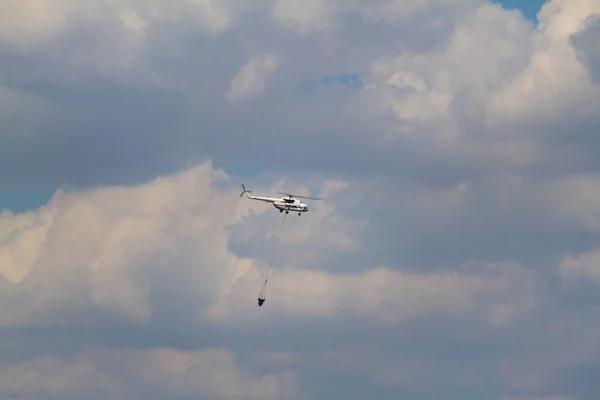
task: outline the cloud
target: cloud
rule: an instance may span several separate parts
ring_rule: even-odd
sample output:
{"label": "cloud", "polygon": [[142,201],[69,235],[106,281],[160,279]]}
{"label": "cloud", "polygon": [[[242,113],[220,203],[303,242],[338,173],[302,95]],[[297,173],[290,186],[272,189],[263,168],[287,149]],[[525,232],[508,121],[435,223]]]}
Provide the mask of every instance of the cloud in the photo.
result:
{"label": "cloud", "polygon": [[[463,20],[439,51],[423,54],[405,53],[391,59],[378,60],[372,67],[376,82],[383,87],[381,93],[389,94],[395,97],[389,106],[400,120],[451,121],[460,116],[462,110],[455,108],[458,102],[472,104],[478,101],[487,102],[490,96],[500,89],[502,82],[522,69],[530,53],[528,44],[530,32],[529,24],[517,14],[508,14],[494,5],[484,5],[463,15]],[[471,52],[477,55],[478,62],[476,66],[467,59],[460,56]],[[460,92],[465,92],[463,99],[455,98]]]}
{"label": "cloud", "polygon": [[598,262],[600,258],[600,250],[596,250],[588,253],[581,254],[575,257],[568,255],[560,266],[560,270],[566,282],[570,281],[574,278],[581,278],[585,281],[594,280],[594,281],[600,278],[600,268]]}
{"label": "cloud", "polygon": [[[504,326],[524,317],[535,307],[533,277],[517,266],[505,265],[489,266],[486,272],[466,268],[461,272],[407,273],[388,267],[365,265],[365,272],[354,274],[307,270],[288,261],[275,268],[264,311],[256,307],[255,299],[266,272],[266,264],[251,258],[240,258],[228,249],[228,236],[238,225],[257,224],[265,241],[271,235],[267,223],[272,224],[277,213],[272,207],[258,204],[237,196],[237,191],[223,185],[231,178],[208,163],[134,187],[108,187],[77,191],[58,191],[43,208],[20,214],[4,212],[0,224],[2,238],[0,252],[3,281],[0,321],[5,337],[14,329],[26,329],[27,333],[39,326],[70,326],[78,330],[87,326],[96,330],[108,323],[132,328],[183,324],[195,332],[209,324],[240,329],[255,326],[266,318],[271,323],[288,318],[365,318],[376,323],[403,324],[415,319],[451,315],[491,326]],[[212,388],[215,380],[207,376],[205,383],[189,377],[191,387],[171,384],[168,376],[174,368],[181,371],[203,363],[204,358],[182,350],[154,350],[116,352],[120,361],[101,355],[101,350],[72,353],[68,356],[35,357],[7,365],[0,378],[12,382],[5,390],[23,395],[78,395],[91,390],[115,398],[139,395],[126,382],[137,382],[143,395],[149,386],[159,385],[158,392],[169,396],[199,394],[206,390],[217,391],[216,397],[238,396],[230,385]],[[290,220],[280,251],[285,253],[288,246],[310,246],[316,236],[322,247],[313,247],[316,259],[324,259],[339,242],[340,230],[352,236],[352,221],[336,215],[335,208],[320,208],[314,219]],[[277,390],[261,383],[247,383],[241,374],[231,378],[244,388],[255,386],[266,396]],[[347,184],[338,181],[325,184],[321,194],[331,197],[338,191],[348,188]],[[88,378],[71,382],[75,372],[87,371]],[[130,366],[120,374],[115,371],[112,364]],[[37,371],[33,377],[21,378],[26,371]],[[356,250],[342,245],[339,252]],[[80,342],[80,333],[71,338]]]}
{"label": "cloud", "polygon": [[[266,261],[262,266],[251,258],[239,258],[228,249],[229,231],[256,213],[276,213],[272,207],[256,205],[245,199],[240,200],[231,189],[219,189],[214,186],[229,177],[205,164],[171,177],[164,177],[138,187],[110,187],[81,192],[57,192],[44,208],[19,215],[6,212],[2,215],[2,243],[0,257],[5,288],[1,324],[7,326],[32,323],[40,318],[52,319],[49,313],[53,307],[62,307],[76,299],[80,307],[109,311],[134,323],[170,317],[156,312],[163,307],[154,296],[174,285],[182,296],[191,296],[197,306],[186,318],[199,321],[207,318],[227,322],[257,315],[249,312],[266,271]],[[431,312],[460,312],[483,306],[483,316],[492,311],[499,296],[510,290],[515,296],[528,296],[518,283],[523,273],[509,267],[501,278],[451,273],[413,274],[394,271],[395,266],[388,267],[364,265],[365,272],[357,274],[320,272],[303,269],[299,263],[310,258],[323,261],[330,251],[351,252],[359,250],[353,242],[366,226],[337,215],[333,209],[326,206],[311,221],[304,217],[302,223],[291,220],[281,242],[282,251],[299,246],[298,254],[292,251],[280,271],[274,273],[275,285],[270,291],[275,300],[272,309],[273,313],[332,317],[341,312],[395,321]],[[272,238],[265,215],[252,232],[263,240]],[[58,291],[64,294],[64,298],[51,298]],[[517,308],[531,305],[514,303]],[[300,250],[312,247],[311,253]]]}
{"label": "cloud", "polygon": [[272,18],[284,25],[297,29],[301,33],[305,34],[314,29],[323,29],[329,26],[332,9],[331,3],[321,0],[313,0],[301,7],[297,2],[282,0],[278,0],[272,12]]}
{"label": "cloud", "polygon": [[597,16],[589,18],[584,29],[580,30],[571,37],[572,44],[575,49],[576,54],[581,60],[587,68],[589,73],[593,79],[595,84],[600,83],[600,51],[596,40],[600,33],[600,17]]}
{"label": "cloud", "polygon": [[224,349],[205,349],[187,352],[164,348],[150,350],[127,349],[123,351],[87,350],[68,359],[39,358],[0,367],[0,393],[36,398],[73,397],[124,399],[177,397],[188,398],[200,396],[211,399],[247,397],[252,398],[277,399],[282,396],[300,399],[295,374],[289,371],[258,376],[244,370],[237,365],[234,355]]}
{"label": "cloud", "polygon": [[353,0],[347,1],[335,0],[331,1],[319,0],[312,0],[305,2],[301,8],[298,3],[291,0],[277,0],[271,11],[271,18],[281,25],[291,29],[300,34],[305,35],[310,33],[327,31],[333,29],[342,30],[349,16],[358,14],[363,20],[369,23],[383,22],[392,24],[405,23],[420,12],[431,11],[434,7],[445,8],[449,5],[453,6],[454,10],[467,6],[484,3],[478,0],[454,0],[432,1],[427,0],[417,2],[374,0],[366,9],[361,2]]}
{"label": "cloud", "polygon": [[503,397],[499,400],[571,400],[573,399],[569,397],[557,396],[545,396],[541,397],[537,396],[535,397]]}
{"label": "cloud", "polygon": [[227,100],[231,102],[236,102],[252,96],[260,94],[265,88],[266,79],[280,64],[278,57],[272,54],[264,54],[264,55],[254,58],[246,63],[232,80],[226,95]]}
{"label": "cloud", "polygon": [[[229,178],[207,163],[173,176],[161,178],[140,186],[98,188],[85,191],[58,191],[44,208],[23,214],[4,213],[0,224],[2,235],[0,258],[4,278],[0,323],[4,330],[42,325],[82,327],[86,325],[97,328],[109,321],[134,327],[183,323],[196,330],[209,323],[237,326],[244,322],[251,326],[264,319],[254,302],[266,270],[266,264],[237,257],[228,250],[228,231],[254,216],[273,220],[274,209],[239,198],[236,191],[217,188]],[[477,318],[485,324],[506,325],[533,307],[527,282],[531,282],[519,268],[498,266],[504,272],[498,277],[486,274],[475,276],[466,271],[459,273],[407,274],[384,267],[365,266],[368,270],[360,275],[310,271],[288,263],[278,266],[269,289],[267,305],[271,320],[293,316],[308,318],[358,317],[393,324],[429,315],[452,315]],[[3,375],[13,383],[5,389],[23,395],[77,395],[93,388],[109,397],[134,396],[125,382],[134,381],[143,387],[165,379],[167,358],[156,359],[156,378],[147,377],[143,370],[134,376],[116,373],[103,357],[98,361],[84,352],[71,359],[60,357],[27,360],[8,366]],[[288,221],[292,244],[308,246],[314,234],[324,243],[336,244],[339,235],[330,235],[344,229],[344,219],[325,209],[313,220],[305,219],[307,234],[295,236],[293,221]],[[201,393],[205,386],[179,387],[176,394],[167,381],[160,390],[168,395]],[[137,364],[153,365],[136,356],[121,362],[135,370]],[[89,378],[70,384],[74,371],[89,370]],[[331,195],[345,186],[340,182],[331,182],[322,193]],[[18,378],[25,370],[42,370],[24,383]],[[106,368],[121,378],[115,381],[106,375]],[[174,352],[185,359],[192,357],[186,353]],[[334,247],[325,245],[318,251],[325,252]],[[264,220],[258,229],[266,232]],[[50,378],[43,370],[53,370]]]}
{"label": "cloud", "polygon": [[[147,321],[151,314],[152,274],[157,272],[161,275],[161,266],[172,265],[172,258],[187,254],[167,274],[178,274],[189,282],[206,281],[210,275],[212,282],[201,295],[206,297],[211,289],[218,290],[219,274],[223,278],[234,273],[237,263],[227,258],[225,225],[231,216],[231,208],[235,209],[235,203],[224,203],[220,214],[207,205],[216,200],[216,193],[196,192],[193,187],[208,188],[209,182],[219,176],[218,172],[212,173],[208,164],[171,179],[163,178],[144,186],[131,188],[119,187],[93,190],[88,192],[57,192],[46,206],[25,216],[3,215],[3,223],[13,229],[5,231],[2,243],[2,269],[8,290],[5,295],[3,324],[11,325],[41,318],[54,303],[71,303],[76,299],[82,305],[113,310],[135,320]],[[216,252],[207,255],[203,250],[187,253],[184,249],[209,237]],[[56,291],[70,293],[65,299],[51,297]],[[195,269],[191,266],[199,262],[212,268]],[[198,207],[208,213],[194,216],[193,210]],[[183,225],[174,222],[173,217],[187,221]],[[41,283],[45,290],[33,289]],[[64,275],[70,276],[70,280],[63,280]],[[16,309],[10,306],[20,304]],[[219,228],[213,229],[214,222]]]}
{"label": "cloud", "polygon": [[578,59],[569,39],[585,28],[583,20],[600,12],[598,8],[590,2],[584,2],[577,4],[571,2],[555,1],[545,4],[539,15],[539,28],[532,37],[534,48],[529,65],[501,92],[496,97],[493,108],[501,117],[506,116],[499,108],[504,108],[508,112],[517,117],[523,116],[543,118],[549,118],[557,113],[568,111],[574,106],[582,106],[591,98],[598,98],[598,89],[591,85],[586,68]]}
{"label": "cloud", "polygon": [[[273,298],[273,306],[269,305],[272,312],[283,315],[295,314],[311,316],[330,317],[340,316],[345,314],[389,322],[399,322],[424,315],[447,313],[473,315],[478,307],[481,320],[495,324],[507,324],[513,313],[517,315],[528,310],[532,305],[526,291],[531,288],[519,287],[517,279],[518,271],[514,279],[509,272],[501,278],[487,277],[476,277],[465,274],[404,274],[382,267],[372,269],[360,275],[330,274],[287,267],[281,272],[275,272],[268,296]],[[238,320],[243,314],[242,309],[244,305],[243,298],[231,298],[229,300],[240,311],[230,314],[229,319]],[[502,302],[507,291],[515,295],[512,304],[496,303],[498,299]],[[209,314],[222,319],[226,304],[217,304],[211,311],[224,310],[219,314]],[[240,287],[234,293],[247,292]],[[247,290],[249,298],[252,292]]]}
{"label": "cloud", "polygon": [[[40,8],[27,1],[8,1],[0,7],[0,183],[7,187],[33,187],[56,192],[48,203],[24,213],[0,213],[0,338],[3,345],[0,378],[11,393],[40,398],[97,393],[105,398],[243,397],[242,388],[261,397],[342,398],[416,398],[448,396],[464,399],[560,396],[575,400],[596,399],[600,389],[591,377],[600,366],[596,259],[600,248],[597,137],[599,99],[596,58],[598,2],[554,0],[545,3],[535,27],[520,14],[483,0],[429,1],[311,1],[301,7],[290,1],[96,1],[54,0]],[[325,202],[309,202],[309,214],[289,214],[275,258],[265,306],[258,308],[255,300],[267,272],[282,217],[272,206],[238,198],[240,182],[325,197]],[[321,82],[316,90],[300,90],[305,82]],[[218,364],[215,375],[203,367]]]}
{"label": "cloud", "polygon": [[43,45],[56,39],[78,24],[83,23],[91,24],[91,28],[102,29],[106,28],[99,24],[112,23],[115,18],[126,30],[142,32],[151,24],[178,21],[190,18],[196,22],[195,26],[201,33],[218,34],[229,28],[233,21],[233,11],[227,2],[217,2],[213,0],[179,0],[172,2],[158,1],[149,6],[145,6],[134,0],[124,0],[81,3],[73,0],[50,0],[41,5],[34,1],[27,0],[23,1],[9,0],[2,3],[2,27],[0,31],[0,41],[32,51],[41,50]]}

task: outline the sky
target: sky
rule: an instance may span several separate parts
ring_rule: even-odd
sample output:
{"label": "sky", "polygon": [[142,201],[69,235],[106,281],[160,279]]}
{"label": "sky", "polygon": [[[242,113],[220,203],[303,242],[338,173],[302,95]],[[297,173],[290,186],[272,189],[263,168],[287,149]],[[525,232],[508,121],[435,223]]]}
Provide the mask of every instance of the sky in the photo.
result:
{"label": "sky", "polygon": [[524,17],[535,23],[537,20],[537,14],[541,8],[546,2],[545,0],[494,0],[494,3],[500,4],[504,8],[508,10],[512,10],[514,9],[518,10],[522,13]]}
{"label": "sky", "polygon": [[[551,0],[545,3],[478,0],[370,1],[326,0],[155,0],[34,1],[4,0],[0,7],[0,213],[0,399],[297,399],[595,400],[599,398],[600,340],[600,162],[598,158],[600,115],[600,3],[594,0]],[[283,216],[271,206],[240,197],[242,182],[261,195],[258,186],[326,199],[308,202],[309,213],[288,215],[276,253],[265,305],[258,308],[256,298],[264,281]]]}

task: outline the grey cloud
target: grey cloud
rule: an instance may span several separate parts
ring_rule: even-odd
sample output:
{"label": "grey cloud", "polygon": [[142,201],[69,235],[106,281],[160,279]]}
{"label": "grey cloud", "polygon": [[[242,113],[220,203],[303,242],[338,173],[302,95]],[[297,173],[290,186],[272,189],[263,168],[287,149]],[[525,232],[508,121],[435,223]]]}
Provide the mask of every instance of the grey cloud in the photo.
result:
{"label": "grey cloud", "polygon": [[[569,201],[569,195],[550,179],[527,179],[522,182],[517,174],[469,181],[463,193],[458,186],[443,188],[427,187],[390,178],[351,180],[348,188],[329,197],[326,203],[342,215],[359,219],[364,224],[346,233],[363,244],[359,249],[324,253],[328,257],[313,259],[312,252],[321,250],[318,243],[308,246],[304,243],[281,243],[275,261],[275,267],[294,260],[304,267],[330,271],[348,272],[367,269],[374,265],[385,264],[404,270],[417,272],[438,270],[475,261],[500,261],[512,260],[536,269],[543,265],[556,265],[565,252],[586,252],[596,247],[600,239],[599,232],[589,229],[578,220],[564,217],[555,206],[544,205],[544,201],[553,202]],[[279,226],[279,219],[267,214],[249,221],[249,225],[233,229],[231,247],[236,253],[269,262],[275,243],[275,237],[266,239],[263,224],[269,224],[275,231]],[[284,229],[284,236],[302,226],[305,216],[290,215]],[[319,218],[319,206],[317,202],[312,218]]]}
{"label": "grey cloud", "polygon": [[[26,395],[37,395],[41,398],[50,398],[54,396],[96,398],[163,398],[169,396],[180,398],[192,398],[199,395],[210,399],[245,396],[251,398],[277,398],[284,396],[291,398],[301,398],[296,385],[294,374],[287,371],[277,374],[258,375],[246,372],[238,367],[234,356],[224,349],[203,349],[190,352],[183,352],[171,349],[161,348],[150,350],[126,349],[119,351],[86,350],[69,359],[36,359],[21,363],[11,365],[11,376],[9,380],[6,373],[0,375],[4,393],[20,392]],[[36,383],[27,382],[27,375],[36,374]]]}
{"label": "grey cloud", "polygon": [[585,29],[573,35],[571,39],[572,42],[577,51],[578,55],[586,65],[590,73],[596,84],[600,84],[600,49],[598,46],[598,42],[600,38],[600,16],[596,16],[588,19]]}
{"label": "grey cloud", "polygon": [[[286,30],[269,23],[266,12],[253,11],[261,21],[242,19],[227,31],[216,37],[206,37],[190,31],[185,20],[173,28],[158,24],[149,26],[144,47],[132,47],[133,57],[179,91],[166,88],[150,89],[124,83],[117,69],[114,76],[98,77],[88,72],[105,57],[112,57],[108,46],[96,54],[86,49],[93,43],[116,44],[124,29],[116,24],[110,36],[92,26],[90,35],[83,35],[83,27],[71,31],[51,49],[60,62],[54,72],[45,70],[44,56],[31,60],[15,59],[14,70],[38,64],[39,72],[16,72],[22,78],[13,84],[20,88],[41,96],[56,104],[64,104],[63,112],[51,122],[43,121],[37,135],[49,141],[26,144],[20,141],[3,146],[9,156],[18,150],[19,158],[5,158],[6,166],[13,165],[24,175],[18,179],[74,184],[122,183],[144,180],[181,167],[187,162],[209,157],[224,165],[250,165],[257,169],[275,165],[283,171],[328,169],[344,173],[405,171],[416,163],[431,167],[417,172],[418,179],[434,174],[437,156],[430,147],[419,148],[420,144],[400,141],[384,149],[379,139],[394,121],[382,122],[381,115],[373,115],[361,110],[369,100],[369,96],[324,86],[311,96],[293,91],[305,79],[318,80],[321,76],[349,72],[367,73],[372,61],[394,52],[431,50],[432,45],[418,42],[440,43],[450,34],[456,22],[449,18],[440,20],[441,10],[428,10],[418,16],[441,23],[426,29],[417,17],[404,24],[379,26],[363,22],[336,34],[339,45],[332,48],[313,36],[299,38]],[[285,58],[287,67],[273,76],[273,84],[261,100],[249,105],[233,108],[222,100],[230,80],[247,59],[261,52],[271,52]],[[72,75],[72,55],[83,51],[90,66]],[[90,100],[94,108],[77,113],[81,123],[73,123],[73,113]],[[25,166],[32,159],[42,163],[33,171]],[[315,63],[306,58],[307,53],[323,60]],[[375,41],[375,37],[394,37],[394,40]],[[36,83],[32,76],[41,76],[44,81]],[[461,10],[452,8],[454,15],[460,15]],[[16,178],[15,172],[3,179]],[[432,129],[425,124],[423,131]]]}
{"label": "grey cloud", "polygon": [[[336,319],[317,321],[313,319],[297,320],[283,319],[251,326],[220,327],[218,331],[207,329],[186,329],[181,326],[170,328],[165,327],[129,329],[122,334],[123,329],[101,327],[85,330],[69,328],[52,335],[50,330],[41,331],[47,343],[56,343],[53,337],[60,338],[63,343],[70,339],[86,347],[103,344],[152,348],[172,343],[179,348],[197,349],[207,343],[214,344],[227,343],[239,356],[239,363],[258,374],[289,368],[303,371],[301,382],[310,398],[341,397],[350,392],[360,396],[376,393],[387,398],[400,394],[416,399],[425,394],[442,394],[463,395],[468,399],[476,399],[483,395],[514,393],[541,393],[552,390],[571,393],[587,390],[593,395],[593,386],[586,384],[577,388],[569,387],[569,381],[563,374],[563,369],[570,369],[567,363],[549,359],[546,355],[555,353],[557,345],[564,348],[566,339],[558,335],[549,341],[547,333],[537,346],[520,338],[539,335],[550,319],[559,326],[564,320],[557,320],[556,312],[551,312],[552,318],[523,320],[513,328],[492,330],[464,321],[460,324],[451,316],[434,323],[430,321],[414,321],[406,327],[385,327]],[[254,353],[263,354],[274,351],[293,351],[295,356],[290,363],[266,364],[255,359]],[[517,378],[523,373],[545,374],[543,390],[519,386]],[[515,375],[516,387],[507,388],[508,373]],[[587,345],[573,342],[568,349],[587,349]],[[402,385],[403,372],[413,378],[408,384]],[[571,325],[573,340],[579,331],[575,325]],[[499,369],[506,361],[510,361],[505,372]],[[23,341],[28,336],[21,331],[17,337]],[[63,344],[72,353],[73,345]],[[45,350],[35,355],[49,353]],[[349,358],[352,363],[343,362]]]}
{"label": "grey cloud", "polygon": [[[280,350],[295,348],[313,353],[327,354],[334,351],[352,354],[363,349],[375,355],[400,352],[415,358],[424,354],[422,347],[414,347],[414,337],[430,332],[437,343],[432,353],[458,357],[456,353],[449,352],[456,340],[462,344],[461,333],[469,325],[476,337],[479,317],[469,317],[457,310],[446,315],[437,311],[428,317],[416,315],[400,326],[381,326],[375,317],[367,315],[365,320],[350,316],[317,318],[285,316],[267,317],[287,293],[277,289],[282,283],[277,273],[273,282],[275,297],[269,298],[266,308],[256,311],[254,292],[245,290],[246,284],[233,286],[233,292],[245,305],[244,310],[248,315],[252,306],[257,319],[237,318],[218,326],[210,325],[196,317],[218,291],[219,271],[225,272],[227,263],[210,252],[218,246],[206,246],[197,259],[190,257],[198,242],[207,243],[195,234],[177,239],[179,251],[163,253],[164,248],[139,253],[140,246],[151,246],[156,235],[181,233],[205,225],[202,219],[194,219],[183,226],[178,225],[190,218],[189,212],[193,210],[229,216],[236,200],[232,192],[219,201],[232,202],[217,211],[204,208],[208,186],[194,186],[202,176],[199,170],[171,184],[157,182],[153,191],[142,188],[128,190],[114,189],[56,198],[50,206],[63,212],[52,219],[53,228],[41,255],[45,268],[37,270],[23,282],[5,285],[3,306],[12,306],[14,318],[32,308],[36,311],[29,326],[3,329],[1,333],[5,341],[13,343],[14,349],[8,356],[23,358],[30,361],[41,355],[52,355],[59,361],[90,348],[144,348],[173,347],[187,350],[226,346],[241,355],[252,348]],[[136,322],[126,307],[122,309],[110,301],[113,297],[124,306],[129,302],[121,295],[131,289],[123,283],[134,283],[134,288],[141,289],[146,285],[138,274],[151,265],[149,277],[152,290],[149,300],[152,310],[149,322]],[[365,377],[352,385],[353,390],[366,390],[373,385],[380,385],[373,375],[389,375],[388,368],[395,369],[394,359],[388,359],[385,368],[359,370]],[[313,370],[303,375],[305,386],[316,389],[328,386],[321,380],[314,381],[314,362],[288,366],[298,371]],[[303,284],[298,301],[312,301],[309,297],[314,290],[308,280]],[[167,227],[157,231],[153,221],[161,221],[162,212],[169,214]],[[129,213],[134,210],[144,213],[163,210],[156,215],[142,220]],[[121,276],[109,287],[101,285],[112,272]],[[125,235],[126,231],[148,223],[151,229]],[[429,390],[457,389],[452,382]],[[416,377],[422,380],[436,373],[422,370]],[[398,393],[398,388],[385,386],[377,392]],[[103,226],[110,235],[103,240],[96,230]],[[69,241],[72,229],[79,229],[77,242]],[[52,293],[58,289],[64,294],[53,303]],[[40,345],[40,337],[52,345],[52,350]],[[251,368],[251,362],[241,358],[240,365]],[[88,260],[85,249],[96,249]],[[105,290],[114,291],[110,298],[102,295]],[[65,268],[70,279],[60,279]],[[418,385],[409,389],[422,394]],[[65,255],[65,239],[71,243]],[[436,295],[423,300],[436,302]],[[447,325],[458,318],[460,325]],[[448,297],[443,287],[438,295]],[[93,221],[99,217],[107,226]],[[218,232],[212,232],[211,238],[218,239]],[[165,254],[169,264],[162,265]],[[91,287],[96,294],[90,299]],[[132,218],[137,218],[137,224],[131,224]],[[75,219],[79,225],[68,225]],[[96,264],[94,254],[101,256]],[[19,251],[8,253],[18,257]],[[135,253],[143,257],[136,261]]]}

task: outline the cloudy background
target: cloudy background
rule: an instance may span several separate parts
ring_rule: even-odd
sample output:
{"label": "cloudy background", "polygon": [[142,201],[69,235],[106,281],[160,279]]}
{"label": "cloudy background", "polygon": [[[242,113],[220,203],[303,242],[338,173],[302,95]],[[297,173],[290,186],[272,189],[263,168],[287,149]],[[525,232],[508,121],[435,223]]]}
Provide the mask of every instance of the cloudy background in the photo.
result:
{"label": "cloudy background", "polygon": [[[0,399],[328,399],[597,400],[600,396],[600,159],[600,2],[593,0],[552,0],[496,4],[486,0],[254,0],[0,0],[0,309]],[[282,218],[272,207],[238,198],[243,183],[323,196],[326,202],[309,202],[311,213],[288,216],[275,262],[265,306],[257,308],[256,298],[265,276]]]}

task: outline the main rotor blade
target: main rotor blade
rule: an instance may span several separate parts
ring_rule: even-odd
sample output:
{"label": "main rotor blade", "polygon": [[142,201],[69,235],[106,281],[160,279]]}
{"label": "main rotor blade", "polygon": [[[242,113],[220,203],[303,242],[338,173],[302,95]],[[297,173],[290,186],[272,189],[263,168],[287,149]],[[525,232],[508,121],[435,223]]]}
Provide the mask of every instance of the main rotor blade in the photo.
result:
{"label": "main rotor blade", "polygon": [[323,198],[313,197],[306,196],[302,196],[292,195],[292,197],[299,198],[315,200],[324,200]]}
{"label": "main rotor blade", "polygon": [[290,197],[307,199],[318,200],[324,200],[324,199],[316,197],[305,196],[301,196],[292,194],[285,192],[279,192],[277,193],[284,194]]}
{"label": "main rotor blade", "polygon": [[322,198],[305,196],[301,196],[292,194],[288,192],[280,191],[259,186],[255,185],[247,185],[255,188],[260,189],[274,193],[285,195],[289,197],[301,198],[305,199],[318,200],[325,200]]}

